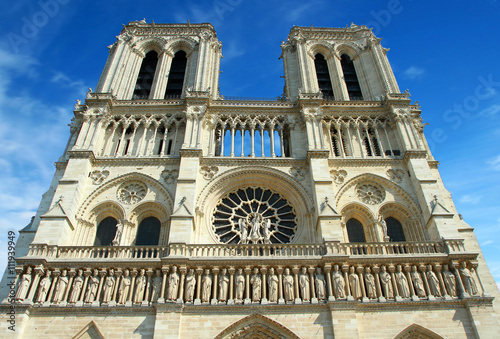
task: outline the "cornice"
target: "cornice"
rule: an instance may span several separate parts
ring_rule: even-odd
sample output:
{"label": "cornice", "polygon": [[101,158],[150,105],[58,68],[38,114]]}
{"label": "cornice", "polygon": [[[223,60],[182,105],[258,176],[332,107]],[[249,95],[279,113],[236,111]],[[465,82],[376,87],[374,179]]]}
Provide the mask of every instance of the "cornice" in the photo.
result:
{"label": "cornice", "polygon": [[304,166],[308,165],[306,159],[288,158],[283,158],[279,157],[273,158],[262,158],[254,157],[256,158],[244,157],[205,157],[201,159],[200,165],[205,165],[209,166],[213,165],[222,167],[226,166],[228,167],[245,165],[252,166],[260,166],[281,167]]}
{"label": "cornice", "polygon": [[96,167],[106,167],[129,166],[155,166],[162,165],[166,166],[171,165],[180,165],[180,158],[177,156],[170,156],[168,157],[156,157],[152,158],[142,157],[116,158],[118,157],[106,158],[98,158],[94,160],[93,165]]}
{"label": "cornice", "polygon": [[339,168],[346,167],[375,167],[379,166],[383,167],[395,165],[401,165],[405,163],[404,159],[401,157],[390,158],[374,157],[370,157],[368,158],[329,158],[328,163],[330,167],[341,167]]}

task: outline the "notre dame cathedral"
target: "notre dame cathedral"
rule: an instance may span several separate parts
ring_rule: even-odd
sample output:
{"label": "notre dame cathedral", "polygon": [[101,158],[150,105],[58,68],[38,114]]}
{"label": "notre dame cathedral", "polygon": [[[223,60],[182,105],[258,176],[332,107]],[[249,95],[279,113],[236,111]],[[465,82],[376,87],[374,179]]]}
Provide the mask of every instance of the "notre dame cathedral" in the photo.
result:
{"label": "notre dame cathedral", "polygon": [[[15,335],[19,338],[460,338],[492,338],[499,335],[498,289],[486,264],[471,226],[463,221],[441,179],[438,168],[426,142],[419,104],[412,103],[407,92],[401,93],[380,40],[365,25],[342,28],[293,27],[281,46],[285,83],[284,94],[276,99],[227,97],[218,91],[222,47],[211,24],[151,24],[138,20],[125,25],[115,43],[109,47],[109,56],[96,88],[88,92],[84,102],[76,102],[69,141],[57,164],[54,178],[30,224],[19,233],[16,267],[8,267],[2,282],[2,336]],[[15,334],[7,327],[14,318]]]}

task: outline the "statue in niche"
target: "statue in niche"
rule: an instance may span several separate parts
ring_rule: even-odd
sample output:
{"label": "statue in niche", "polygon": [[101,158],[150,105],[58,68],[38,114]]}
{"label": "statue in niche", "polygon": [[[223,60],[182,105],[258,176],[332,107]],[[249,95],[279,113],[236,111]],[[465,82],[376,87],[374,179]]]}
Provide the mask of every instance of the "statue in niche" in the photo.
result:
{"label": "statue in niche", "polygon": [[354,266],[351,266],[350,269],[348,279],[349,277],[349,283],[351,291],[352,296],[354,299],[358,299],[362,298],[362,294],[361,291],[359,278],[357,274],[356,275]]}
{"label": "statue in niche", "polygon": [[285,301],[293,301],[294,299],[294,281],[293,277],[290,273],[290,272],[289,268],[286,268],[283,277],[284,293]]}
{"label": "statue in niche", "polygon": [[278,298],[278,287],[279,279],[277,275],[276,275],[273,267],[272,266],[269,270],[269,275],[267,280],[269,292],[269,302],[277,302]]}
{"label": "statue in niche", "polygon": [[56,288],[54,293],[53,302],[56,303],[63,301],[66,290],[68,283],[67,270],[63,270],[57,282]]}
{"label": "statue in niche", "polygon": [[160,270],[156,270],[156,274],[152,284],[151,302],[153,303],[157,302],[158,298],[160,294],[162,283],[162,279],[161,272]]}
{"label": "statue in niche", "polygon": [[144,298],[145,288],[146,290],[146,284],[145,269],[141,269],[139,274],[135,281],[135,288],[134,303],[142,303]]}
{"label": "statue in niche", "polygon": [[461,261],[461,266],[459,270],[460,276],[461,276],[464,288],[467,293],[472,296],[478,293],[478,290],[474,279],[472,275],[470,270],[468,269],[465,261]]}
{"label": "statue in niche", "polygon": [[385,265],[381,266],[380,280],[381,280],[382,289],[386,298],[390,299],[394,298],[394,294],[393,290],[392,281],[391,275],[387,272],[386,267]]}
{"label": "statue in niche", "polygon": [[83,274],[83,270],[79,269],[77,273],[77,275],[74,279],[71,293],[70,294],[68,301],[70,303],[76,303],[78,300],[83,286],[84,280],[82,276]]}
{"label": "statue in niche", "polygon": [[94,301],[95,301],[96,296],[100,280],[97,269],[94,269],[93,274],[93,275],[89,277],[88,287],[86,292],[85,295],[84,302],[86,303],[90,303]]}
{"label": "statue in niche", "polygon": [[365,284],[368,298],[372,299],[376,299],[377,298],[377,294],[375,282],[375,279],[371,271],[370,267],[366,267],[365,272]]}
{"label": "statue in niche", "polygon": [[168,280],[167,299],[170,301],[174,301],[177,299],[177,295],[179,283],[180,278],[178,273],[177,272],[177,267],[173,265],[172,270],[172,271],[169,276]]}
{"label": "statue in niche", "polygon": [[456,285],[455,275],[451,272],[449,271],[448,266],[449,265],[444,265],[443,268],[443,276],[446,287],[450,296],[454,297],[457,296]]}
{"label": "statue in niche", "polygon": [[248,242],[247,238],[248,240],[247,226],[248,226],[246,222],[242,217],[238,222],[239,222],[240,238],[241,238],[240,241],[242,244],[247,244]]}
{"label": "statue in niche", "polygon": [[26,270],[26,272],[22,277],[15,296],[15,300],[18,301],[23,301],[25,298],[31,284],[32,278],[31,271],[32,273],[32,268],[28,266]]}
{"label": "statue in niche", "polygon": [[52,271],[48,270],[47,269],[45,276],[41,281],[39,285],[38,294],[37,292],[36,302],[42,303],[45,302],[46,297],[51,285],[52,281],[52,280],[50,276]]}
{"label": "statue in niche", "polygon": [[224,302],[228,301],[227,300],[228,289],[229,283],[229,278],[227,274],[227,269],[223,268],[220,275],[219,280],[219,301]]}
{"label": "statue in niche", "polygon": [[269,244],[271,243],[270,238],[271,234],[270,233],[270,229],[271,223],[270,219],[266,219],[263,225],[263,234],[264,242],[265,244]]}
{"label": "statue in niche", "polygon": [[256,213],[253,213],[250,223],[251,227],[250,239],[251,239],[253,243],[257,243],[257,242],[261,237],[260,232],[261,226],[262,228],[263,223],[261,220],[262,218],[263,217]]}
{"label": "statue in niche", "polygon": [[333,274],[332,272],[333,285],[334,293],[336,298],[341,299],[346,298],[345,291],[345,283],[344,279],[342,275],[339,271],[339,267],[338,265],[334,265]]}
{"label": "statue in niche", "polygon": [[202,302],[210,302],[212,280],[209,269],[205,269],[205,274],[202,279]]}
{"label": "statue in niche", "polygon": [[187,274],[185,280],[185,298],[186,302],[192,302],[194,298],[194,292],[196,281],[196,279],[194,269],[190,269]]}
{"label": "statue in niche", "polygon": [[115,246],[119,246],[123,232],[124,225],[120,222],[116,224],[116,231],[114,239],[112,241],[112,245]]}
{"label": "statue in niche", "polygon": [[395,277],[399,292],[402,298],[410,298],[410,292],[407,279],[402,271],[402,269],[401,265],[397,265],[397,270],[395,274]]}
{"label": "statue in niche", "polygon": [[322,300],[326,299],[325,284],[326,286],[325,280],[320,267],[316,267],[315,280],[315,285],[317,298],[318,300]]}
{"label": "statue in niche", "polygon": [[243,300],[244,295],[245,283],[245,278],[242,271],[242,268],[239,268],[236,275],[235,276],[235,283],[236,287],[235,292],[235,299],[239,301]]}
{"label": "statue in niche", "polygon": [[240,218],[238,221],[240,237],[240,243],[244,244],[251,243],[271,243],[270,238],[271,234],[270,229],[271,223],[270,219],[266,219],[260,214],[256,212],[252,212],[245,218]]}
{"label": "statue in niche", "polygon": [[130,273],[128,269],[125,269],[124,274],[120,283],[118,291],[118,304],[125,304],[128,298],[129,290],[130,292],[131,280]]}
{"label": "statue in niche", "polygon": [[432,269],[432,265],[428,265],[426,275],[428,282],[431,295],[435,296],[436,297],[442,297],[440,288],[439,281],[436,275],[433,271]]}
{"label": "statue in niche", "polygon": [[412,266],[412,269],[411,276],[416,293],[418,297],[425,297],[426,295],[425,289],[424,286],[423,281],[419,272],[418,271],[416,266]]}
{"label": "statue in niche", "polygon": [[303,301],[310,301],[310,279],[307,273],[307,269],[306,267],[302,267],[299,276],[299,285],[302,298]]}
{"label": "statue in niche", "polygon": [[381,227],[383,231],[384,240],[389,240],[388,233],[387,224],[385,220],[384,220],[382,216],[380,216],[378,222]]}
{"label": "statue in niche", "polygon": [[104,303],[108,303],[112,300],[114,287],[115,285],[116,279],[114,275],[114,270],[110,268],[109,273],[109,274],[105,279],[103,291],[103,298],[102,302]]}
{"label": "statue in niche", "polygon": [[261,293],[262,281],[260,273],[259,275],[259,270],[258,268],[254,268],[252,278],[251,276],[250,282],[252,286],[252,302],[259,302],[261,298]]}

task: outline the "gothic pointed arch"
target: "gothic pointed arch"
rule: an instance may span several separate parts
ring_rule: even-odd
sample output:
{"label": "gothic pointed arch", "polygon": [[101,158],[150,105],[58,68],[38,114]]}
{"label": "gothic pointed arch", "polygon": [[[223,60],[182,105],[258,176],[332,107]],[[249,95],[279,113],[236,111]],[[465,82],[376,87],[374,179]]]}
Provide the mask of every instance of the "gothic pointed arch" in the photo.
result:
{"label": "gothic pointed arch", "polygon": [[141,53],[145,55],[148,52],[153,50],[160,54],[164,48],[167,42],[167,40],[161,37],[146,37],[139,40],[135,43],[134,48],[136,51]]}
{"label": "gothic pointed arch", "polygon": [[213,338],[215,339],[246,338],[250,339],[259,338],[269,338],[276,339],[280,338],[295,339],[301,338],[281,324],[260,314],[252,314],[236,322],[225,329]]}
{"label": "gothic pointed arch", "polygon": [[180,38],[174,39],[168,42],[165,47],[166,52],[173,56],[176,53],[181,50],[183,50],[187,55],[189,57],[197,47],[198,43],[194,39],[187,37],[184,37]]}
{"label": "gothic pointed arch", "polygon": [[395,335],[395,339],[415,339],[413,338],[422,339],[443,339],[443,337],[428,329],[420,325],[416,324],[412,324],[405,329],[396,336]]}
{"label": "gothic pointed arch", "polygon": [[105,338],[101,331],[99,327],[94,321],[90,321],[87,325],[80,330],[72,339],[82,339],[86,338],[95,339],[103,339]]}

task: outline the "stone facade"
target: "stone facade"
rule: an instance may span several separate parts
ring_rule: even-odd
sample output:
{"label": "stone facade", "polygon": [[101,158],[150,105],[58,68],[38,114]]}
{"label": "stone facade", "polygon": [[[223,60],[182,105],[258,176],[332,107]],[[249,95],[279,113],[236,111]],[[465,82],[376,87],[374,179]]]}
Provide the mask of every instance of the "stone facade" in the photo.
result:
{"label": "stone facade", "polygon": [[15,309],[17,337],[104,338],[209,338],[263,337],[280,338],[492,338],[498,333],[498,290],[482,256],[472,228],[460,218],[438,172],[438,163],[432,156],[425,139],[419,105],[410,103],[409,94],[400,92],[380,40],[363,25],[339,29],[294,27],[282,47],[286,82],[284,95],[274,100],[234,100],[217,92],[221,45],[211,24],[151,24],[133,21],[125,26],[111,50],[96,90],[88,92],[84,103],[76,102],[68,146],[56,165],[55,177],[31,223],[22,232],[17,244],[17,266],[2,279],[4,325],[11,317],[8,310]]}

